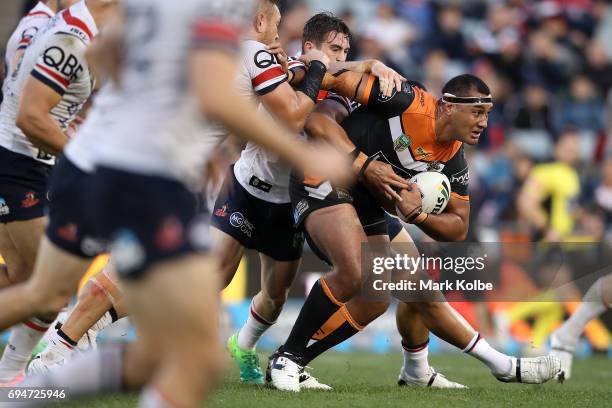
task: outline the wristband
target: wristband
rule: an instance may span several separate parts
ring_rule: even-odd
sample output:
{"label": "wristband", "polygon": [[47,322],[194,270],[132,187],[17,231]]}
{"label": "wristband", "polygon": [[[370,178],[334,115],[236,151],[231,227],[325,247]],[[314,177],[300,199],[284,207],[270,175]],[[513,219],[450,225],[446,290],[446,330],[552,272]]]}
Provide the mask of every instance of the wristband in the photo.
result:
{"label": "wristband", "polygon": [[419,225],[423,224],[428,218],[429,214],[424,212],[422,212],[417,215],[417,216],[413,218],[413,224],[418,226]]}
{"label": "wristband", "polygon": [[359,155],[360,154],[360,150],[357,148],[356,148],[348,154],[351,160],[351,163],[355,161]]}
{"label": "wristband", "polygon": [[358,175],[358,179],[362,179],[367,168],[377,157],[378,156],[374,155],[372,156],[367,158],[360,170]]}
{"label": "wristband", "polygon": [[327,69],[323,63],[317,60],[312,60],[310,66],[303,80],[297,89],[311,98],[315,104],[316,103],[318,94],[321,87],[321,84],[327,70]]}

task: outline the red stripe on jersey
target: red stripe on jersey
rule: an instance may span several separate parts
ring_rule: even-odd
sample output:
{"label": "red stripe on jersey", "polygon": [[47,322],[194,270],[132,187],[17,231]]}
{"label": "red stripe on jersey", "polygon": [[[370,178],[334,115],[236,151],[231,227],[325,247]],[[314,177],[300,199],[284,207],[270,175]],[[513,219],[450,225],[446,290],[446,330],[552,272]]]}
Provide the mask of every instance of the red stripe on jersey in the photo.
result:
{"label": "red stripe on jersey", "polygon": [[203,21],[195,24],[193,34],[196,40],[202,39],[207,40],[219,41],[238,44],[240,30],[238,27],[218,22]]}
{"label": "red stripe on jersey", "polygon": [[74,26],[80,29],[85,32],[89,39],[90,41],[93,37],[92,33],[85,22],[71,14],[69,9],[66,9],[62,14],[62,16],[66,23],[70,25]]}
{"label": "red stripe on jersey", "polygon": [[22,37],[22,38],[19,42],[20,46],[21,45],[25,44],[26,45],[30,43],[32,38],[33,37]]}
{"label": "red stripe on jersey", "polygon": [[42,70],[47,74],[57,81],[62,85],[65,87],[68,87],[70,83],[69,80],[65,79],[55,72],[45,67],[40,64],[36,64],[36,68],[38,68]]}
{"label": "red stripe on jersey", "polygon": [[44,11],[35,11],[37,12],[32,12],[27,14],[26,17],[29,17],[39,15],[44,15],[50,18],[51,18],[54,16]]}
{"label": "red stripe on jersey", "polygon": [[285,74],[281,67],[277,66],[269,69],[260,74],[252,79],[252,87],[256,87],[270,80],[277,78],[284,78]]}

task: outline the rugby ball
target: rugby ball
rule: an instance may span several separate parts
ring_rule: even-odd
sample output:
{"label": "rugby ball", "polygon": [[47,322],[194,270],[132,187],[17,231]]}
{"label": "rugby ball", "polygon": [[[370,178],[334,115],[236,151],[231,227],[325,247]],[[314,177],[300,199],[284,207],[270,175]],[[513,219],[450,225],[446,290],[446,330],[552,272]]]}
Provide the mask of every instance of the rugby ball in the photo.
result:
{"label": "rugby ball", "polygon": [[449,178],[444,174],[439,172],[429,171],[419,173],[411,178],[409,182],[416,183],[420,191],[422,199],[422,211],[429,214],[439,214],[443,212],[449,201],[451,192]]}

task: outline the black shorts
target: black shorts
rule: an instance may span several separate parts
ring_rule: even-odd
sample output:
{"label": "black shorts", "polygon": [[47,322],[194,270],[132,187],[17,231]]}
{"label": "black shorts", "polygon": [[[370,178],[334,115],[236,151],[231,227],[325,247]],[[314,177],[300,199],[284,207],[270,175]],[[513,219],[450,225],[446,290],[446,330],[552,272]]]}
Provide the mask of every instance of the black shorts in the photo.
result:
{"label": "black shorts", "polygon": [[232,165],[226,177],[223,187],[215,203],[212,219],[212,225],[235,239],[247,248],[256,250],[278,261],[292,261],[300,259],[302,255],[304,240],[303,232],[293,226],[291,203],[281,204],[271,203],[260,199],[252,195],[242,187],[235,177]]}
{"label": "black shorts", "polygon": [[26,221],[44,216],[48,202],[47,193],[47,186],[52,166],[35,160],[28,156],[10,151],[0,146],[0,223],[4,224],[15,221]]}
{"label": "black shorts", "polygon": [[92,175],[81,170],[65,157],[61,156],[57,160],[49,184],[49,220],[46,230],[46,235],[56,246],[73,255],[85,258],[91,258],[103,252],[105,248],[102,241],[96,238],[93,232],[92,217],[90,217],[91,210],[87,207],[88,203],[87,197]]}
{"label": "black shorts", "polygon": [[116,268],[122,278],[131,280],[141,278],[154,264],[194,253],[207,252],[210,247],[210,236],[208,228],[208,218],[199,211],[199,201],[197,196],[178,181],[161,177],[137,174],[105,167],[99,167],[92,176],[87,199],[93,221],[95,236],[106,240],[110,243],[111,257]]}
{"label": "black shorts", "polygon": [[385,212],[384,216],[387,224],[387,228],[390,241],[393,241],[400,233],[404,227],[401,221],[397,218],[392,216]]}
{"label": "black shorts", "polygon": [[366,235],[388,235],[387,225],[385,217],[385,212],[377,201],[363,185],[359,183],[350,189],[335,188],[327,181],[318,183],[307,184],[299,173],[292,173],[290,181],[290,192],[295,226],[301,228],[308,215],[314,211],[323,208],[347,203],[353,205],[357,213]]}

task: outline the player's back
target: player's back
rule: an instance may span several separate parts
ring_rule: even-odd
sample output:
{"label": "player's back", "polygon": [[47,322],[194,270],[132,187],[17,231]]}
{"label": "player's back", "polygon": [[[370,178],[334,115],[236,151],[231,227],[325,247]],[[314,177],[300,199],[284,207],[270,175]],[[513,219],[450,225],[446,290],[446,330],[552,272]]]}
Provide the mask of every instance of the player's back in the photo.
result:
{"label": "player's back", "polygon": [[[224,36],[223,21],[239,16],[244,13],[244,2],[231,2],[227,0],[184,0],[177,2],[162,0],[125,0],[123,4],[126,18],[124,26],[125,58],[121,72],[120,101],[116,106],[113,124],[109,128],[100,152],[99,163],[137,173],[152,174],[181,179],[196,175],[193,169],[201,165],[216,142],[213,138],[204,137],[204,130],[195,97],[188,87],[189,53],[199,30],[211,30],[210,20],[218,17],[218,36]],[[231,13],[230,17],[218,14]],[[202,26],[201,21],[208,21]]]}

